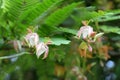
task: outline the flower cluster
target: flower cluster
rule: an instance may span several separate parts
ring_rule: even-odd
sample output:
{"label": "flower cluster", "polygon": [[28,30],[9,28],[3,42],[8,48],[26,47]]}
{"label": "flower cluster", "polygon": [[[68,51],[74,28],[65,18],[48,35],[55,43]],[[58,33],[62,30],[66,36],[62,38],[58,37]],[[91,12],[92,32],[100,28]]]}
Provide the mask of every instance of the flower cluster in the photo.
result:
{"label": "flower cluster", "polygon": [[82,21],[82,22],[84,26],[81,27],[78,32],[77,35],[78,38],[81,38],[85,41],[83,42],[82,42],[80,46],[83,47],[87,45],[88,50],[91,52],[92,52],[92,48],[90,44],[91,43],[95,42],[97,38],[103,35],[103,33],[98,33],[97,35],[95,31],[92,30],[94,29],[90,26],[86,24],[88,23],[86,21]]}
{"label": "flower cluster", "polygon": [[28,34],[24,37],[26,44],[31,48],[35,48],[36,52],[36,54],[38,58],[44,53],[44,55],[43,59],[45,59],[48,55],[49,47],[47,46],[49,43],[50,42],[46,43],[42,42],[39,41],[39,37],[38,34],[33,32],[29,30]]}

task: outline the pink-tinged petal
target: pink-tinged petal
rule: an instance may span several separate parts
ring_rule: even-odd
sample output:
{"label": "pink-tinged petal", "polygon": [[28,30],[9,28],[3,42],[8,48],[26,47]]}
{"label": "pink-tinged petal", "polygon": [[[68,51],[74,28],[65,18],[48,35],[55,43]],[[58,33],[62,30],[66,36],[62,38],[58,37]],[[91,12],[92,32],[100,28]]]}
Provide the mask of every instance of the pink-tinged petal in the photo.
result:
{"label": "pink-tinged petal", "polygon": [[88,35],[90,38],[90,36],[93,32],[93,28],[91,26],[87,26],[88,31]]}
{"label": "pink-tinged petal", "polygon": [[29,47],[33,47],[37,45],[39,41],[39,37],[37,33],[29,33],[25,36],[25,40],[27,44]]}
{"label": "pink-tinged petal", "polygon": [[80,38],[83,33],[83,31],[87,28],[84,26],[82,26],[79,30],[77,34],[77,37]]}
{"label": "pink-tinged petal", "polygon": [[96,32],[92,32],[90,36],[93,37],[96,35]]}
{"label": "pink-tinged petal", "polygon": [[37,45],[39,41],[39,37],[38,34],[34,33],[35,37],[35,45]]}
{"label": "pink-tinged petal", "polygon": [[45,52],[46,52],[47,49],[46,48],[44,43],[42,42],[40,43],[36,46],[36,54],[38,58]]}
{"label": "pink-tinged petal", "polygon": [[82,26],[79,30],[77,34],[77,37],[80,38],[82,36],[83,39],[87,39],[86,38],[90,37],[93,32],[93,28],[90,26]]}
{"label": "pink-tinged petal", "polygon": [[88,37],[88,32],[86,31],[84,31],[83,35],[82,33],[82,38],[85,39]]}
{"label": "pink-tinged petal", "polygon": [[88,49],[91,53],[92,52],[92,48],[88,43]]}
{"label": "pink-tinged petal", "polygon": [[49,50],[49,47],[47,45],[45,46],[46,50],[44,54],[44,57],[41,59],[43,59],[47,58]]}
{"label": "pink-tinged petal", "polygon": [[41,59],[44,59],[48,56],[49,48],[45,43],[42,42],[40,43],[36,46],[36,54],[38,59],[42,54],[44,54],[43,58]]}

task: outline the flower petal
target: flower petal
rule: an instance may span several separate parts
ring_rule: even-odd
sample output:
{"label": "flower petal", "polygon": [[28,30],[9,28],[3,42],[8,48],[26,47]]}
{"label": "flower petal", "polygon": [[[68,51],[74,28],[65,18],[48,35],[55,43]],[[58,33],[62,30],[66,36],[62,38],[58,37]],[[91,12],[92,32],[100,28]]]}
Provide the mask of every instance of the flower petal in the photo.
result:
{"label": "flower petal", "polygon": [[80,38],[82,34],[82,38],[85,39],[88,37],[90,37],[93,32],[93,28],[90,26],[82,26],[79,30],[77,34],[77,37]]}
{"label": "flower petal", "polygon": [[36,54],[38,58],[45,52],[47,51],[47,50],[44,43],[43,42],[39,43],[36,47]]}
{"label": "flower petal", "polygon": [[46,50],[44,54],[44,57],[41,59],[44,59],[48,56],[49,48],[47,45],[45,46]]}
{"label": "flower petal", "polygon": [[91,53],[92,52],[92,48],[88,43],[88,49]]}
{"label": "flower petal", "polygon": [[25,36],[25,40],[27,44],[29,47],[33,47],[37,45],[39,41],[39,37],[37,33],[29,33]]}
{"label": "flower petal", "polygon": [[94,40],[95,41],[105,33],[99,33],[95,35]]}

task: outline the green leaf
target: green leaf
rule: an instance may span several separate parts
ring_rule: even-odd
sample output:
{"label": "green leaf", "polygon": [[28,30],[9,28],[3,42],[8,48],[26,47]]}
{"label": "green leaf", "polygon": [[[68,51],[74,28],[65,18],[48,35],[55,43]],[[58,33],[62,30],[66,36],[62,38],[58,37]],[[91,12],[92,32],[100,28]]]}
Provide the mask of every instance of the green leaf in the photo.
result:
{"label": "green leaf", "polygon": [[[51,13],[56,7],[57,9],[58,3],[59,3],[63,0],[43,0],[42,2],[32,9],[30,10],[29,15],[26,16],[28,16],[26,21],[29,20],[29,22],[32,21],[32,23],[36,23],[37,24],[43,21],[43,18],[47,16],[49,13],[50,15],[50,11]],[[31,16],[33,17],[28,17]]]}
{"label": "green leaf", "polygon": [[48,38],[43,38],[39,39],[43,42],[47,42],[50,41],[52,42],[52,45],[57,45],[58,46],[62,44],[68,44],[72,41],[68,40],[65,39],[60,37],[61,38],[57,37],[53,38],[50,38],[46,37]]}
{"label": "green leaf", "polygon": [[107,11],[106,11],[103,16],[99,17],[97,21],[99,22],[103,22],[107,21],[116,20],[120,19],[120,14],[119,16],[120,12],[120,9],[115,10]]}
{"label": "green leaf", "polygon": [[100,29],[104,31],[106,33],[110,33],[110,32],[118,34],[120,34],[120,28],[113,26],[107,26],[103,25],[105,26],[100,26]]}
{"label": "green leaf", "polygon": [[58,45],[58,46],[62,44],[69,44],[70,42],[70,41],[63,38],[51,38],[53,46],[54,45]]}

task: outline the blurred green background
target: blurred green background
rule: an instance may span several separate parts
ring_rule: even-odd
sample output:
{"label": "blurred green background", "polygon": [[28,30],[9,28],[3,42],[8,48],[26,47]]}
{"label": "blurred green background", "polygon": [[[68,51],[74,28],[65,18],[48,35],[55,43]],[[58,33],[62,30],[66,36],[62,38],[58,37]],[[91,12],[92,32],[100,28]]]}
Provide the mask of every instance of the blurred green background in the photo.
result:
{"label": "blurred green background", "polygon": [[[120,80],[120,53],[120,0],[0,0],[0,57],[19,54],[23,52],[29,52],[32,54],[27,54],[13,58],[3,59],[0,58],[0,80]],[[14,41],[22,41],[27,33],[27,28],[29,28],[35,32],[39,35],[41,41],[45,41],[49,39],[53,41],[54,45],[49,45],[49,51],[48,56],[44,61],[40,55],[39,60],[36,56],[35,52],[30,48],[23,46],[16,51],[14,44]],[[75,38],[77,32],[82,25],[81,21],[85,20],[90,21],[89,25],[93,27],[94,31],[98,32],[104,32],[103,36],[93,44],[90,45],[94,48],[92,53],[87,52],[87,57],[82,57],[83,54],[79,48],[79,46],[82,41]]]}

